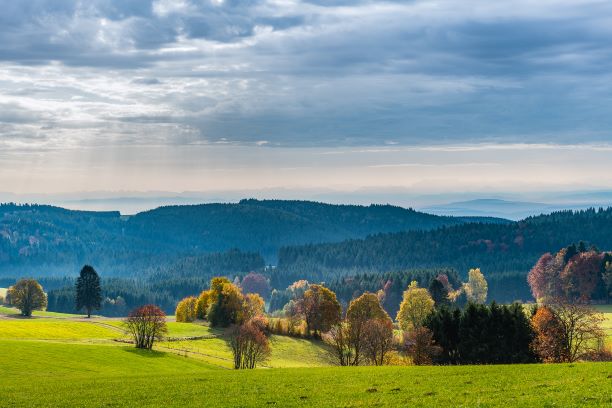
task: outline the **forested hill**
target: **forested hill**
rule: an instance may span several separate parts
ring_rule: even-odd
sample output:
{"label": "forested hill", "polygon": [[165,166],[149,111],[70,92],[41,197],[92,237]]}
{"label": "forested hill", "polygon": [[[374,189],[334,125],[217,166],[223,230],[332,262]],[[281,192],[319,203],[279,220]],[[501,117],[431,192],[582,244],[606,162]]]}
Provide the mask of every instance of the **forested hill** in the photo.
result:
{"label": "forested hill", "polygon": [[149,239],[153,239],[163,230],[168,241],[183,247],[191,247],[206,251],[216,251],[237,248],[248,251],[260,252],[265,259],[275,261],[280,247],[310,243],[336,242],[352,238],[361,238],[375,233],[414,230],[429,230],[444,226],[465,223],[466,219],[430,215],[409,209],[387,205],[358,206],[354,205],[333,205],[306,201],[254,200],[243,200],[237,204],[209,204],[186,206],[168,206],[141,213],[129,219],[129,233]]}
{"label": "forested hill", "polygon": [[480,267],[487,277],[513,276],[523,284],[527,272],[544,252],[554,252],[574,242],[585,241],[604,250],[612,249],[612,207],[605,210],[565,211],[529,218],[519,222],[500,224],[467,223],[428,231],[414,231],[373,235],[364,239],[350,240],[340,243],[285,247],[279,251],[279,274],[285,273],[290,275],[297,271],[305,275],[334,276],[367,272],[381,272],[419,268],[452,267],[464,275],[469,268]]}
{"label": "forested hill", "polygon": [[[186,256],[225,251],[235,248],[245,251],[260,253],[268,263],[275,263],[278,250],[281,246],[340,241],[353,238],[362,238],[375,233],[414,230],[429,230],[445,226],[461,224],[473,220],[431,215],[408,209],[387,205],[358,206],[354,205],[334,205],[303,201],[260,200],[244,200],[239,203],[227,204],[210,204],[164,207],[123,218],[118,212],[98,212],[72,211],[52,206],[0,204],[0,276],[15,273],[36,275],[73,273],[84,263],[92,263],[107,274],[121,275],[132,273]],[[481,219],[487,222],[504,222],[497,219]]]}

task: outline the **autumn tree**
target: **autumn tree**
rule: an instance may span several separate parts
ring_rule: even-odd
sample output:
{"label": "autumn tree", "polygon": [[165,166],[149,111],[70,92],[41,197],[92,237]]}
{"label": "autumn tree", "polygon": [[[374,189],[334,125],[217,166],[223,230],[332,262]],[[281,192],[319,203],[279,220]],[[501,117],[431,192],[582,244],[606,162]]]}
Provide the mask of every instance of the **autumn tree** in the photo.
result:
{"label": "autumn tree", "polygon": [[213,295],[212,290],[205,290],[200,293],[197,299],[196,306],[196,318],[203,320],[207,318],[208,310],[212,301]]}
{"label": "autumn tree", "polygon": [[[349,342],[352,352],[352,360],[350,365],[359,365],[361,359],[365,336],[367,335],[366,328],[383,331],[389,322],[392,328],[392,321],[381,305],[378,297],[372,293],[367,292],[362,295],[350,303],[346,316],[346,320],[349,330]],[[372,320],[379,320],[386,323],[381,323],[379,327],[376,323],[368,324]]]}
{"label": "autumn tree", "polygon": [[267,278],[263,275],[258,273],[251,272],[244,277],[240,285],[242,290],[243,294],[254,293],[258,294],[264,299],[268,299],[270,295],[271,291],[270,285]]}
{"label": "autumn tree", "polygon": [[568,300],[575,300],[586,301],[590,300],[592,294],[597,286],[600,272],[602,268],[602,255],[594,251],[588,251],[577,254],[570,259],[559,276],[561,280],[565,294]]}
{"label": "autumn tree", "polygon": [[224,278],[214,278],[211,282],[212,298],[207,317],[212,327],[226,327],[232,324],[240,323],[242,318],[242,309],[244,301],[244,297],[239,288],[228,280]]}
{"label": "autumn tree", "polygon": [[102,303],[102,293],[100,281],[100,277],[92,266],[86,264],[81,270],[76,282],[76,294],[75,298],[76,310],[86,309],[87,317],[90,318],[92,310],[100,310]]}
{"label": "autumn tree", "polygon": [[248,321],[253,319],[257,317],[263,316],[264,312],[265,303],[263,298],[259,294],[255,293],[247,293],[244,297],[241,319],[244,321]]}
{"label": "autumn tree", "polygon": [[486,302],[488,287],[486,280],[480,269],[476,268],[477,269],[471,269],[468,273],[468,282],[464,284],[464,288],[468,301],[481,304]]}
{"label": "autumn tree", "polygon": [[167,332],[166,317],[164,312],[158,307],[154,305],[145,305],[132,311],[124,321],[125,326],[132,337],[137,348],[146,349],[152,349],[154,341],[162,339]]}
{"label": "autumn tree", "polygon": [[605,264],[612,255],[598,252],[595,248],[587,250],[586,245],[582,242],[579,246],[572,245],[562,249],[554,256],[548,253],[543,255],[528,274],[528,282],[534,296],[538,302],[542,303],[563,298],[569,301],[578,301],[583,302],[588,301],[593,297],[600,299],[607,299],[607,290],[605,280],[606,273]]}
{"label": "autumn tree", "polygon": [[302,315],[306,323],[308,335],[312,333],[314,337],[321,337],[321,333],[328,331],[331,327],[339,322],[341,318],[341,306],[336,297],[335,293],[321,285],[313,284],[305,292],[299,306]]}
{"label": "autumn tree", "polygon": [[434,307],[434,301],[429,293],[426,289],[418,287],[418,283],[416,281],[412,281],[403,295],[403,299],[398,313],[396,319],[399,323],[401,328],[406,331],[410,329],[414,329],[421,327],[427,316],[430,314]]}
{"label": "autumn tree", "polygon": [[367,320],[364,325],[361,343],[361,347],[364,355],[371,364],[378,366],[384,365],[386,362],[386,357],[393,347],[393,324],[390,318],[388,316],[385,318],[375,318]]}
{"label": "autumn tree", "polygon": [[432,331],[425,327],[418,327],[415,329],[403,333],[403,347],[405,351],[411,359],[414,365],[430,365],[436,357],[442,353],[442,348],[435,343]]}
{"label": "autumn tree", "polygon": [[353,352],[350,341],[350,334],[348,325],[344,322],[339,322],[328,331],[323,338],[325,342],[329,345],[329,355],[332,362],[341,366],[347,366],[352,364],[353,360]]}
{"label": "autumn tree", "polygon": [[557,354],[561,356],[561,361],[570,362],[576,361],[592,353],[597,352],[600,345],[605,337],[605,333],[600,326],[604,320],[603,316],[589,305],[569,302],[565,299],[557,299],[546,305],[552,314],[553,325],[549,326],[553,331],[549,333],[543,333],[549,337],[556,336],[560,339],[560,349]]}
{"label": "autumn tree", "polygon": [[229,343],[232,351],[235,369],[254,369],[259,364],[263,363],[269,358],[271,351],[269,340],[259,325],[254,320],[250,320],[234,328],[230,338]]}
{"label": "autumn tree", "polygon": [[7,292],[7,296],[10,300],[11,305],[17,307],[21,312],[22,316],[31,317],[33,310],[44,310],[47,305],[47,297],[43,290],[42,286],[34,279],[21,279],[14,285],[9,288]]}
{"label": "autumn tree", "polygon": [[532,316],[531,321],[533,327],[536,335],[532,344],[533,349],[544,362],[557,363],[568,360],[567,350],[565,349],[565,345],[563,329],[561,323],[551,309],[545,306],[540,306]]}
{"label": "autumn tree", "polygon": [[561,295],[561,290],[559,276],[562,267],[552,254],[546,253],[541,256],[529,273],[527,279],[534,297],[538,301],[542,301],[550,297],[555,297]]}
{"label": "autumn tree", "polygon": [[177,322],[193,322],[197,317],[197,304],[198,300],[195,296],[191,296],[183,299],[178,303],[176,309],[175,314]]}

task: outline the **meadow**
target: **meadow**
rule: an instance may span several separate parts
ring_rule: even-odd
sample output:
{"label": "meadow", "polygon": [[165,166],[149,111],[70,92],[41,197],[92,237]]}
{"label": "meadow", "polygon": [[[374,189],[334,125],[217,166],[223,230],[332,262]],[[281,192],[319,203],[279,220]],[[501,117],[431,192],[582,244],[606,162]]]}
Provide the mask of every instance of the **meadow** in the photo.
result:
{"label": "meadow", "polygon": [[[25,319],[17,317],[9,310],[0,320],[0,406],[13,407],[111,406],[180,407],[196,404],[209,407],[236,406],[248,407],[265,406],[299,407],[312,406],[366,407],[375,406],[478,406],[485,407],[508,406],[610,406],[612,402],[612,363],[585,363],[554,365],[460,366],[448,367],[331,367],[323,343],[272,335],[272,357],[260,370],[231,371],[231,354],[226,341],[226,333],[203,324],[169,322],[169,337],[175,340],[160,342],[153,351],[138,350],[120,340],[126,339],[121,320],[98,318],[89,320],[66,315]],[[607,324],[612,320],[612,310],[606,310]]]}

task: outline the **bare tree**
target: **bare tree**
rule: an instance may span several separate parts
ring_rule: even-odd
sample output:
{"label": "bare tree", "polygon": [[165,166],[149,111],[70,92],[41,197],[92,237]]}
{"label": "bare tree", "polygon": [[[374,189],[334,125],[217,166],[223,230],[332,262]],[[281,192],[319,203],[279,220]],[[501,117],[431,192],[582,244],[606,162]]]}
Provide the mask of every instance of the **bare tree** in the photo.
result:
{"label": "bare tree", "polygon": [[162,339],[167,332],[166,317],[165,313],[158,307],[154,305],[146,305],[132,311],[125,320],[125,324],[129,333],[132,335],[135,344],[137,348],[146,349],[152,349],[154,341]]}

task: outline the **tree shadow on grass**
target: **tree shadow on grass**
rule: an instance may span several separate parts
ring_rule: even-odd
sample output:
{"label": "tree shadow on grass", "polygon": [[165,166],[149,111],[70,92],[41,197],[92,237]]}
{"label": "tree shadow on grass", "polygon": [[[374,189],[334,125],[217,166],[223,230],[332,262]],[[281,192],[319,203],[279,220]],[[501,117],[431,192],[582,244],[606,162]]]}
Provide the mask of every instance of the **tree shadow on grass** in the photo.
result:
{"label": "tree shadow on grass", "polygon": [[167,354],[164,352],[153,350],[149,350],[133,348],[125,348],[124,350],[127,352],[138,355],[139,356],[149,358],[160,358],[165,356]]}

